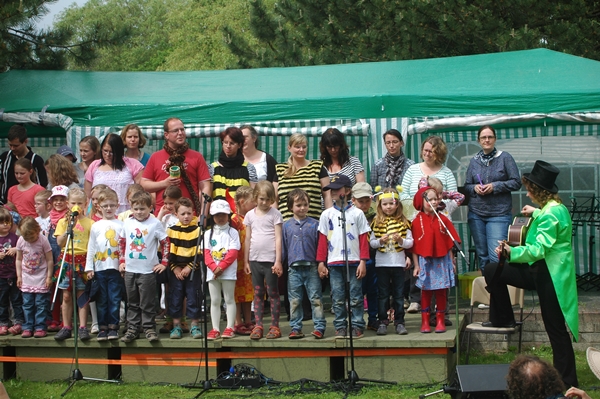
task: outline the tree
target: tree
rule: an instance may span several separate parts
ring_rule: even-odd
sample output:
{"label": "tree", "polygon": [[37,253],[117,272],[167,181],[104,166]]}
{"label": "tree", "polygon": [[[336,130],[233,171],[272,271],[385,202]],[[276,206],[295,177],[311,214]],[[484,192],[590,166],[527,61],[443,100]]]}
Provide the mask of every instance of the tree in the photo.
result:
{"label": "tree", "polygon": [[13,0],[5,2],[0,7],[0,12],[2,16],[0,20],[0,71],[6,71],[10,69],[64,69],[69,58],[79,65],[85,65],[95,58],[97,48],[125,39],[127,30],[107,31],[98,26],[91,26],[87,35],[76,40],[72,29],[67,26],[50,30],[37,29],[35,25],[36,20],[49,12],[45,5],[54,1],[36,0],[27,0],[17,1]]}
{"label": "tree", "polygon": [[545,47],[595,59],[600,59],[600,28],[597,22],[600,11],[600,3],[586,0],[566,0],[554,2],[533,0],[482,0],[478,1],[460,0],[281,0],[271,6],[262,0],[251,0],[251,27],[253,36],[259,41],[258,46],[252,46],[230,26],[224,28],[229,48],[238,58],[236,66],[241,68],[363,62],[454,56]]}

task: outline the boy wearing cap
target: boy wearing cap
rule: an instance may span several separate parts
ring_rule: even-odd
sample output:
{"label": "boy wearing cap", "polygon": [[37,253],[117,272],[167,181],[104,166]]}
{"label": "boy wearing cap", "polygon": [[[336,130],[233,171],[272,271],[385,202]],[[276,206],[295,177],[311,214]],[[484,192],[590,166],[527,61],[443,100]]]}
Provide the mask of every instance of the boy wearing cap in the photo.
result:
{"label": "boy wearing cap", "polygon": [[[365,325],[363,316],[364,308],[362,289],[360,281],[366,274],[366,262],[369,258],[369,248],[368,235],[370,231],[367,220],[363,212],[354,206],[350,199],[352,183],[348,177],[344,175],[333,176],[330,184],[322,190],[331,190],[331,197],[334,201],[334,206],[324,211],[320,217],[319,228],[319,242],[317,252],[317,258],[321,278],[330,276],[331,289],[333,301],[335,338],[345,338],[347,334],[347,313],[345,300],[346,260],[349,266],[350,298],[352,329],[351,333],[354,339],[362,338]],[[345,217],[345,232],[342,225],[342,209]],[[324,263],[327,259],[327,269]]]}
{"label": "boy wearing cap", "polygon": [[[366,296],[368,308],[367,312],[368,314],[367,329],[376,331],[378,327],[378,290],[376,273],[375,268],[375,249],[369,248],[370,257],[366,264],[366,276],[362,280],[362,293]],[[372,195],[373,191],[371,186],[365,182],[359,182],[354,185],[352,189],[352,200],[355,206],[363,212],[370,226],[376,213],[372,206]]]}
{"label": "boy wearing cap", "polygon": [[202,280],[198,274],[195,279],[191,280],[192,271],[198,269],[194,261],[200,231],[197,218],[194,214],[194,206],[191,200],[187,198],[180,198],[175,204],[174,209],[179,222],[168,228],[167,233],[170,242],[169,247],[168,262],[170,270],[168,277],[169,291],[168,312],[173,321],[173,328],[170,334],[170,339],[181,339],[183,332],[181,325],[181,319],[183,315],[183,304],[187,297],[187,306],[186,311],[187,315],[192,321],[190,332],[191,337],[195,339],[201,338],[202,334],[199,323],[201,307],[196,294],[201,288]]}
{"label": "boy wearing cap", "polygon": [[62,145],[62,146],[58,148],[57,153],[58,154],[63,156],[68,159],[73,163],[77,163],[77,159],[73,150],[67,145]]}

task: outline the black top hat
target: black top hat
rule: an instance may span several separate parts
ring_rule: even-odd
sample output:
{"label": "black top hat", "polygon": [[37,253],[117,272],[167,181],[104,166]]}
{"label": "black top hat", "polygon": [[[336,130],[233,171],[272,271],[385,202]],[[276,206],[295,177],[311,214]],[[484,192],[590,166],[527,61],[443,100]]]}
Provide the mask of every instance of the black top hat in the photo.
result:
{"label": "black top hat", "polygon": [[560,172],[559,169],[549,163],[544,161],[538,160],[535,163],[531,173],[527,173],[523,175],[523,177],[547,191],[551,193],[558,193],[558,188],[555,183],[557,177]]}

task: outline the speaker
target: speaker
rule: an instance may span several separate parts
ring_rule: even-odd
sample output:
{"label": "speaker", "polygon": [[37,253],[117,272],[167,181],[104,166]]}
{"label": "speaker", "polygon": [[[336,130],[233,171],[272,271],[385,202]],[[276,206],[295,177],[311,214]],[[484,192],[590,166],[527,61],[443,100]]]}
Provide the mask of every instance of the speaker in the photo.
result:
{"label": "speaker", "polygon": [[456,372],[451,386],[456,389],[456,395],[450,395],[456,399],[509,399],[506,393],[507,385],[506,377],[508,372],[509,364],[490,364],[488,365],[460,365],[456,366]]}

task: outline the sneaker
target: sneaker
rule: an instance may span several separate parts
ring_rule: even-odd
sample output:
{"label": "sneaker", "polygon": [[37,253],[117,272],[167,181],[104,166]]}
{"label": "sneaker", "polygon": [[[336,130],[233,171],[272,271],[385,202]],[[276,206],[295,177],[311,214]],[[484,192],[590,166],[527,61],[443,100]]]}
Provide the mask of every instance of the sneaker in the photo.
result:
{"label": "sneaker", "polygon": [[[199,325],[192,325],[190,332],[192,339],[199,339],[203,338],[203,335],[201,329]],[[235,336],[236,335],[232,333],[232,336],[226,338],[230,338]],[[227,332],[227,330],[232,330],[230,329],[226,329],[225,332]]]}
{"label": "sneaker", "polygon": [[324,331],[322,330],[315,329],[312,333],[313,336],[317,339],[323,339],[324,337]]}
{"label": "sneaker", "polygon": [[127,330],[121,339],[121,341],[127,343],[131,342],[135,340],[139,337],[138,333],[134,330]]}
{"label": "sneaker", "polygon": [[97,324],[93,324],[95,325],[92,325],[90,332],[92,334],[98,334],[100,330],[99,329],[98,325]]}
{"label": "sneaker", "polygon": [[347,332],[346,328],[341,328],[337,330],[336,329],[335,335],[335,339],[342,339],[347,337]]}
{"label": "sneaker", "polygon": [[89,331],[86,327],[79,327],[78,332],[78,336],[81,341],[86,341],[90,339],[91,337]]}
{"label": "sneaker", "polygon": [[292,329],[288,337],[290,338],[288,339],[299,339],[304,337],[304,335],[302,331],[298,329]]}
{"label": "sneaker", "polygon": [[419,303],[415,302],[412,302],[408,308],[407,311],[407,313],[417,313],[421,311],[421,307]]}
{"label": "sneaker", "polygon": [[8,334],[8,326],[0,326],[0,336],[4,336]]}
{"label": "sneaker", "polygon": [[378,335],[387,335],[387,326],[384,322],[380,323],[376,333]]}
{"label": "sneaker", "polygon": [[167,321],[159,330],[160,333],[170,333],[173,328],[173,322],[171,321]]}
{"label": "sneaker", "polygon": [[[230,339],[235,337],[235,333],[233,328],[229,327],[225,329],[221,336],[225,339]],[[194,328],[194,326],[191,327]]]}
{"label": "sneaker", "polygon": [[54,337],[55,340],[60,341],[71,338],[72,334],[72,329],[67,327],[63,327]]}
{"label": "sneaker", "polygon": [[18,335],[22,333],[23,332],[21,324],[17,324],[19,323],[15,324],[12,327],[8,328],[8,332],[12,334],[13,335]]}
{"label": "sneaker", "polygon": [[107,341],[108,339],[108,334],[106,330],[100,330],[98,333],[97,337],[97,341]]}
{"label": "sneaker", "polygon": [[109,330],[107,334],[107,339],[110,340],[117,340],[119,337],[118,331],[116,330]]}
{"label": "sneaker", "polygon": [[177,325],[171,330],[169,339],[181,339],[182,337],[182,330],[180,326],[178,325]]}
{"label": "sneaker", "polygon": [[54,320],[50,322],[48,326],[48,332],[57,332],[61,330],[60,323],[57,321]]}
{"label": "sneaker", "polygon": [[23,330],[21,336],[23,338],[31,338],[33,335],[32,331],[30,330]]}
{"label": "sneaker", "polygon": [[35,337],[33,338],[43,338],[47,336],[47,332],[45,330],[41,329],[37,330],[36,330],[33,336]]}
{"label": "sneaker", "polygon": [[400,335],[407,335],[408,333],[404,325],[405,324],[397,324],[395,328],[397,334]]}
{"label": "sneaker", "polygon": [[209,340],[214,340],[219,339],[221,335],[219,331],[215,329],[213,329],[208,333],[207,338]]}
{"label": "sneaker", "polygon": [[403,307],[405,310],[408,309],[409,305],[409,301],[407,300],[405,300],[403,304]]}
{"label": "sneaker", "polygon": [[489,305],[481,303],[481,304],[478,305],[478,308],[483,310],[491,308],[489,306]]}
{"label": "sneaker", "polygon": [[363,337],[364,335],[363,331],[359,328],[353,328],[352,333],[352,337],[355,339],[359,339]]}
{"label": "sneaker", "polygon": [[150,342],[154,342],[159,340],[159,336],[158,335],[154,329],[149,329],[145,331],[145,333],[146,339]]}

